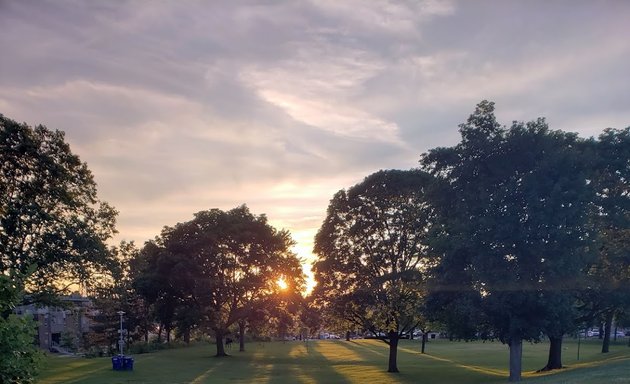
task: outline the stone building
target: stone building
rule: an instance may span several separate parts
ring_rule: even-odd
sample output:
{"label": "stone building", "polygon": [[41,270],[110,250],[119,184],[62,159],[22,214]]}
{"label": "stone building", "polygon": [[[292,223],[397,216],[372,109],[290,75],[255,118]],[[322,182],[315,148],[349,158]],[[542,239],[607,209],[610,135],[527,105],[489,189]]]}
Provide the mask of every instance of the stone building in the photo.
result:
{"label": "stone building", "polygon": [[67,350],[69,346],[80,347],[85,334],[89,332],[91,325],[90,316],[93,310],[92,303],[90,299],[83,297],[78,294],[60,297],[64,305],[59,307],[41,306],[37,306],[33,304],[16,307],[15,314],[30,316],[38,323],[36,341],[40,348],[51,351],[62,351]]}

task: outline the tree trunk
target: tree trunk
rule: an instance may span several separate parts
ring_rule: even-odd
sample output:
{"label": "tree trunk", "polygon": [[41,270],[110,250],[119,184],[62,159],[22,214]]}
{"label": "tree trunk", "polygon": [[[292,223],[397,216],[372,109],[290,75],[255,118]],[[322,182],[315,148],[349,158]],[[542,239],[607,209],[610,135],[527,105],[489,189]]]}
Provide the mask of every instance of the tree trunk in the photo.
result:
{"label": "tree trunk", "polygon": [[421,353],[424,354],[425,352],[426,343],[428,339],[428,332],[424,332],[422,333],[421,346]]}
{"label": "tree trunk", "polygon": [[557,369],[562,369],[561,355],[562,357],[562,336],[558,337],[554,336],[549,336],[550,343],[549,350],[548,361],[546,366],[539,371],[539,372],[552,370]]}
{"label": "tree trunk", "polygon": [[346,335],[345,339],[346,341],[350,341],[350,331],[348,330],[346,331]]}
{"label": "tree trunk", "polygon": [[509,378],[510,382],[521,382],[522,360],[522,341],[520,338],[510,340],[509,349],[509,371],[510,369]]}
{"label": "tree trunk", "polygon": [[610,340],[610,336],[612,324],[612,322],[614,315],[614,311],[611,310],[606,313],[604,328],[604,332],[602,347],[602,353],[607,353],[609,352]]}
{"label": "tree trunk", "polygon": [[227,356],[229,355],[225,352],[224,343],[224,334],[223,330],[215,330],[215,335],[217,352],[216,357],[222,357]]}
{"label": "tree trunk", "polygon": [[171,344],[170,343],[171,330],[170,327],[165,327],[165,332],[166,340],[167,344]]}
{"label": "tree trunk", "polygon": [[397,367],[397,355],[398,337],[398,333],[390,330],[389,335],[389,353],[388,372],[393,373],[398,373],[399,371]]}
{"label": "tree trunk", "polygon": [[599,328],[599,333],[598,337],[601,341],[603,338],[604,332],[604,328],[603,324],[600,323]]}
{"label": "tree trunk", "polygon": [[191,343],[190,342],[190,328],[186,328],[184,331],[183,335],[184,341],[187,344]]}
{"label": "tree trunk", "polygon": [[244,352],[245,350],[245,327],[246,325],[244,320],[242,320],[238,322],[239,328],[239,352]]}
{"label": "tree trunk", "polygon": [[162,333],[163,327],[161,322],[158,327],[157,342],[160,343],[161,343],[162,339]]}

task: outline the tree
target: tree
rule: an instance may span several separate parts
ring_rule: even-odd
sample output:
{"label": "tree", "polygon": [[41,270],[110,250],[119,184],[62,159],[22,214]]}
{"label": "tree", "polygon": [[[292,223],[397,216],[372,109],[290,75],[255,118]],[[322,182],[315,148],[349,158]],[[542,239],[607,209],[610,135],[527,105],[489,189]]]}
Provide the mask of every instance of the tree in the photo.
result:
{"label": "tree", "polygon": [[41,355],[34,345],[33,340],[36,334],[36,328],[32,319],[21,317],[11,313],[14,307],[21,299],[21,288],[11,281],[8,276],[0,274],[0,383],[14,384],[33,383],[41,365]]}
{"label": "tree", "polygon": [[598,231],[599,239],[599,251],[597,261],[590,267],[591,285],[585,299],[593,317],[603,317],[604,323],[602,354],[609,351],[610,336],[613,319],[620,314],[624,308],[630,306],[630,167],[628,162],[630,158],[630,127],[622,130],[612,129],[605,129],[595,144],[596,155],[592,183],[597,192],[594,201],[596,209],[593,219]]}
{"label": "tree", "polygon": [[[293,243],[288,232],[284,230],[278,231],[268,224],[266,215],[254,216],[245,205],[226,212],[216,209],[196,213],[193,220],[164,228],[158,242],[146,244],[152,254],[160,260],[156,265],[148,264],[143,276],[167,276],[168,297],[192,308],[200,314],[197,324],[213,333],[217,344],[217,356],[226,356],[223,340],[229,332],[229,328],[238,321],[247,318],[262,301],[277,293],[279,289],[278,281],[282,278],[289,289],[301,291],[304,279],[299,260],[291,250]],[[155,273],[154,266],[169,269]],[[171,307],[177,308],[177,303]]]}
{"label": "tree", "polygon": [[299,317],[301,328],[301,334],[304,339],[309,338],[319,333],[320,330],[324,321],[321,309],[315,301],[315,295],[310,295],[303,301]]}
{"label": "tree", "polygon": [[127,344],[144,337],[146,343],[148,339],[148,334],[152,327],[151,318],[148,305],[143,298],[133,287],[132,270],[133,263],[138,259],[139,251],[134,242],[121,241],[119,245],[110,248],[110,253],[114,256],[115,263],[107,275],[101,275],[91,286],[90,294],[93,299],[97,311],[92,320],[92,333],[89,338],[92,344],[105,344],[115,351],[119,337],[119,311],[124,311],[124,326],[127,331]]}
{"label": "tree", "polygon": [[[71,152],[62,132],[49,130],[42,125],[32,128],[9,119],[0,114],[0,280],[0,290],[4,294],[11,291],[10,297],[42,302],[53,298],[73,284],[80,282],[88,283],[91,275],[110,268],[112,261],[104,242],[114,233],[116,211],[106,203],[98,200],[95,182],[86,164]],[[0,360],[2,366],[0,382],[30,382],[36,370],[36,354],[26,345],[32,341],[34,323],[10,314],[12,305],[18,304],[15,300],[0,302]]]}
{"label": "tree", "polygon": [[456,147],[435,149],[424,155],[421,161],[424,168],[440,180],[436,185],[443,187],[431,199],[439,222],[434,251],[441,255],[441,264],[455,268],[465,286],[455,288],[467,296],[474,291],[493,335],[510,346],[510,381],[521,381],[522,340],[537,341],[542,333],[548,331],[554,353],[561,353],[562,336],[573,323],[571,316],[576,290],[580,288],[583,271],[591,260],[594,236],[589,219],[593,191],[588,182],[589,165],[584,156],[584,143],[574,134],[549,130],[544,118],[526,123],[516,122],[508,129],[499,125],[494,114],[494,103],[482,101],[466,123],[460,125],[461,141]]}
{"label": "tree", "polygon": [[347,191],[341,190],[331,200],[326,217],[316,236],[314,251],[317,257],[313,269],[318,283],[314,293],[334,315],[351,322],[361,329],[368,329],[389,345],[388,372],[398,372],[397,361],[397,346],[400,337],[418,326],[423,320],[419,310],[424,294],[424,272],[430,264],[430,258],[425,249],[424,239],[429,223],[429,211],[424,200],[424,190],[432,179],[426,174],[415,170],[407,171],[378,171]]}
{"label": "tree", "polygon": [[65,287],[78,282],[88,282],[92,273],[108,268],[111,261],[104,242],[115,232],[116,211],[106,203],[97,199],[96,183],[86,164],[72,153],[61,131],[52,131],[41,125],[34,128],[16,122],[0,115],[0,272],[14,280],[21,279],[25,288],[32,292],[49,292],[58,293]]}
{"label": "tree", "polygon": [[162,239],[158,238],[154,241],[148,241],[137,256],[130,261],[131,266],[132,284],[135,291],[141,296],[147,307],[147,314],[159,324],[158,333],[158,341],[162,341],[162,331],[166,336],[166,342],[170,343],[171,331],[179,321],[181,326],[178,332],[185,339],[192,328],[198,325],[199,309],[187,292],[190,288],[190,281],[188,277],[188,270],[195,267],[188,264],[187,259],[171,253],[163,246]]}

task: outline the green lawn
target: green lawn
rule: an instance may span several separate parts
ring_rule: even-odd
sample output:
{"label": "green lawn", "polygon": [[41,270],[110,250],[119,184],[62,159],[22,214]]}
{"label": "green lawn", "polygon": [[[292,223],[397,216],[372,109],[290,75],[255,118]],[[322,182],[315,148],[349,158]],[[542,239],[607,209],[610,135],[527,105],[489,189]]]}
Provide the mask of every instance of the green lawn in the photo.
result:
{"label": "green lawn", "polygon": [[[400,346],[398,364],[401,374],[386,374],[388,349],[385,344],[377,340],[326,341],[257,343],[247,344],[247,352],[239,353],[236,349],[229,358],[214,358],[214,345],[205,344],[135,356],[134,372],[112,371],[110,358],[87,359],[52,356],[47,359],[47,364],[40,378],[41,384],[66,383],[112,384],[134,383],[318,383],[498,383],[507,381],[508,348],[497,342],[452,342],[441,340],[429,342],[426,355],[419,354],[419,342],[403,340]],[[609,354],[601,355],[599,340],[581,342],[580,358],[577,362],[577,342],[571,341],[565,342],[563,363],[568,367],[560,372],[542,375],[532,372],[546,364],[547,343],[524,344],[524,382],[533,383],[630,383],[630,350],[623,341],[613,345]]]}

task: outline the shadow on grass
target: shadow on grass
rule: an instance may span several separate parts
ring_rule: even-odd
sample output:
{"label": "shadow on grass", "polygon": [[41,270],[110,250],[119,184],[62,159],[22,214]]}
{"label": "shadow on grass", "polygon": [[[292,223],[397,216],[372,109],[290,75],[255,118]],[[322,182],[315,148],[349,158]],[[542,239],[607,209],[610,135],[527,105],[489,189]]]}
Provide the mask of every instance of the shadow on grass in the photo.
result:
{"label": "shadow on grass", "polygon": [[318,342],[313,342],[308,348],[308,356],[304,359],[308,366],[308,370],[302,373],[309,380],[302,380],[302,382],[309,383],[327,384],[328,383],[350,383],[346,377],[337,371],[334,364],[322,351],[321,344]]}

